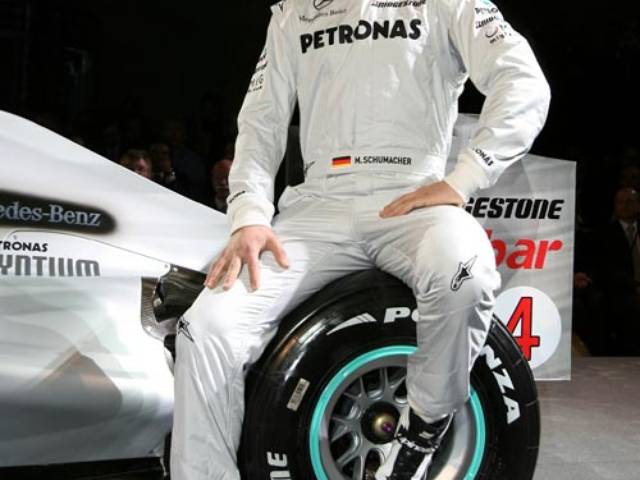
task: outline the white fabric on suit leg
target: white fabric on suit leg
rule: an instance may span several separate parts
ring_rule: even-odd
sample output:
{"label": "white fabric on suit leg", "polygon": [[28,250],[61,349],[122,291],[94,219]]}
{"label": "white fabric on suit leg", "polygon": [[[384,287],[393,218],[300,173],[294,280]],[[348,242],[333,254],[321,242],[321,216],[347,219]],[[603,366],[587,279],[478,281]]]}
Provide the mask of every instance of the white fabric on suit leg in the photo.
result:
{"label": "white fabric on suit leg", "polygon": [[[236,458],[244,410],[244,369],[258,358],[274,334],[280,318],[310,295],[332,281],[354,271],[376,266],[401,279],[413,289],[418,303],[418,350],[409,360],[408,387],[410,403],[419,414],[434,416],[450,412],[467,401],[469,386],[469,367],[484,343],[493,304],[493,290],[500,284],[491,247],[480,225],[461,208],[446,206],[420,209],[403,216],[386,219],[379,218],[379,210],[390,201],[425,182],[423,177],[372,174],[368,175],[344,175],[309,183],[287,192],[281,203],[282,214],[276,219],[274,230],[282,241],[291,265],[288,270],[280,269],[270,252],[262,255],[262,287],[254,293],[248,290],[248,274],[245,269],[231,291],[204,290],[184,317],[186,331],[178,335],[176,370],[176,402],[172,452],[172,476],[173,480],[239,479]],[[451,288],[460,266],[474,258],[468,277],[461,281],[458,289]]]}

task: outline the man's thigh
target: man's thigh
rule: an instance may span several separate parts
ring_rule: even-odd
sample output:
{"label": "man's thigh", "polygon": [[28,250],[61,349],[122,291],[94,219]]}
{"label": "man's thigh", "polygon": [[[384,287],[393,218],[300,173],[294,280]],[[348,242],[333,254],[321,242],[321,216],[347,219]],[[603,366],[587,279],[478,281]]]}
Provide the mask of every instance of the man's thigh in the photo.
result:
{"label": "man's thigh", "polygon": [[[432,286],[447,284],[449,288],[455,287],[454,277],[459,274],[460,267],[467,265],[469,275],[478,270],[495,271],[495,257],[486,233],[474,218],[461,208],[450,206],[437,206],[416,210],[405,215],[388,219],[370,218],[366,227],[367,245],[375,264],[392,275],[397,276],[413,289],[424,290]],[[463,274],[458,281],[466,281]]]}
{"label": "man's thigh", "polygon": [[[275,332],[281,318],[311,295],[329,283],[355,270],[369,268],[370,264],[358,243],[342,241],[336,242],[330,233],[326,233],[327,240],[321,240],[318,225],[314,223],[315,231],[310,234],[304,229],[310,225],[308,217],[295,218],[291,220],[276,222],[273,230],[279,238],[288,257],[289,268],[285,269],[279,266],[271,252],[263,252],[260,258],[260,287],[253,292],[250,286],[248,269],[244,267],[233,287],[226,292],[219,286],[214,289],[204,289],[185,316],[193,337],[215,338],[228,349],[230,354],[238,361],[255,361]],[[332,225],[326,222],[321,225],[325,232],[332,232]]]}

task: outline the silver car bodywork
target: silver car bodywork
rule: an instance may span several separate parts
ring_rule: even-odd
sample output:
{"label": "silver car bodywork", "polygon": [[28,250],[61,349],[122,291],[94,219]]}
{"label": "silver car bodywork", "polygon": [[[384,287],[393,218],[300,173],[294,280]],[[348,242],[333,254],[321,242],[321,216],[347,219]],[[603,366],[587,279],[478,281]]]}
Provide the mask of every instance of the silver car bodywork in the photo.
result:
{"label": "silver car bodywork", "polygon": [[[79,462],[161,456],[163,442],[172,425],[173,380],[166,350],[160,340],[173,326],[156,323],[152,309],[154,286],[162,276],[174,277],[180,272],[202,272],[222,247],[228,233],[224,215],[172,192],[113,163],[68,140],[19,117],[1,111],[0,116],[0,366],[0,467]],[[147,306],[142,300],[143,287],[147,289]]]}

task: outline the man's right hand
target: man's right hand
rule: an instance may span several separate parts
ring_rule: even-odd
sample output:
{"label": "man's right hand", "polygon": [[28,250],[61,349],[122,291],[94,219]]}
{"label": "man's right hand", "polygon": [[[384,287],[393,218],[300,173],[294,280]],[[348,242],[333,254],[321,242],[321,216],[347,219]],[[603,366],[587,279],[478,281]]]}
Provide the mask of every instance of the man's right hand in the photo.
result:
{"label": "man's right hand", "polygon": [[289,267],[287,256],[278,238],[269,227],[261,226],[246,226],[235,231],[231,237],[229,242],[219,258],[211,267],[204,284],[207,288],[215,288],[222,279],[224,279],[223,286],[224,290],[229,290],[237,279],[244,264],[249,268],[250,285],[253,291],[258,289],[260,284],[260,269],[259,256],[264,251],[271,251],[279,265],[285,269]]}

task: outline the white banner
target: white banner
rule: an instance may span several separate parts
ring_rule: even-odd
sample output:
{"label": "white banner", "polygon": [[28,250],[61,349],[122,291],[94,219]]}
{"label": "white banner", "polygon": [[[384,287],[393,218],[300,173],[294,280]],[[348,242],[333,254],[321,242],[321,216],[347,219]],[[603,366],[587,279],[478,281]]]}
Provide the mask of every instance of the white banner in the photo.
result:
{"label": "white banner", "polygon": [[[497,299],[495,314],[510,330],[530,363],[537,380],[563,380],[570,379],[575,195],[575,163],[533,155],[529,155],[505,171],[494,187],[478,192],[465,207],[484,227],[495,250],[497,265],[502,277],[502,287]],[[470,116],[463,116],[456,127],[454,146],[448,167],[452,168],[459,146],[465,144],[476,120]]]}

